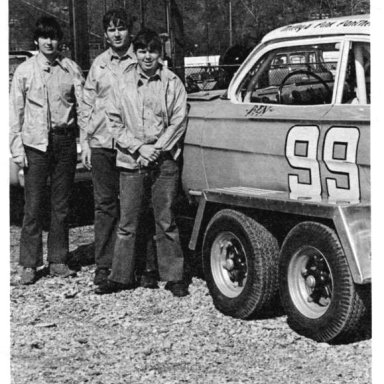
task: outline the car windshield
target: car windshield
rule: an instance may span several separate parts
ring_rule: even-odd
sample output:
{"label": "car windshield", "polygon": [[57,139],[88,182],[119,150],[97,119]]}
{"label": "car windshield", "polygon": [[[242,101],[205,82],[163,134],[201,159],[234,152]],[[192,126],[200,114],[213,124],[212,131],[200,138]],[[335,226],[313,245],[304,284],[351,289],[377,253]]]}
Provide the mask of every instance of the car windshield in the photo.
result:
{"label": "car windshield", "polygon": [[339,48],[338,44],[317,44],[297,47],[285,47],[269,52],[260,59],[248,74],[243,83],[241,89],[242,98],[244,102],[253,102],[274,103],[294,105],[319,104],[331,103],[335,74],[339,58]]}

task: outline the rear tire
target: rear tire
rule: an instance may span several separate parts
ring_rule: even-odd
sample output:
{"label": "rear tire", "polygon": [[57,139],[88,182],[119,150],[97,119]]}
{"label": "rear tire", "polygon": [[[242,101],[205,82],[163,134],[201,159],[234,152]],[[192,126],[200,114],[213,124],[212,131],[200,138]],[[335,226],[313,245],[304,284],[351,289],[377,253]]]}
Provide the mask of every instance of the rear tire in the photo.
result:
{"label": "rear tire", "polygon": [[265,309],[276,298],[278,291],[278,243],[274,236],[265,228],[250,217],[235,210],[225,209],[215,214],[208,224],[203,241],[203,269],[207,284],[215,306],[222,313],[238,318],[246,319]]}
{"label": "rear tire", "polygon": [[295,226],[288,234],[281,249],[280,268],[280,295],[282,304],[288,317],[288,323],[293,330],[300,334],[320,342],[339,342],[347,340],[355,333],[367,312],[360,288],[354,284],[342,246],[334,230],[323,224],[312,222],[304,222]]}

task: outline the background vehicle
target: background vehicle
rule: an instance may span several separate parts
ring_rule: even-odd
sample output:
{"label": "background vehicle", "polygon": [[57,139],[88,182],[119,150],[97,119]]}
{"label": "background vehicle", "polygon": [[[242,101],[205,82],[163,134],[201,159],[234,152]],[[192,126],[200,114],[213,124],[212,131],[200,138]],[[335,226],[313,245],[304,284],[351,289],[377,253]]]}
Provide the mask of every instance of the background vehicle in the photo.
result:
{"label": "background vehicle", "polygon": [[[353,16],[343,18],[315,21],[285,26],[269,33],[245,60],[231,82],[226,95],[216,91],[190,95],[190,110],[184,150],[183,186],[191,205],[197,207],[190,247],[193,251],[202,248],[204,273],[215,306],[225,314],[241,318],[258,316],[274,303],[279,294],[290,325],[297,332],[318,341],[337,342],[350,338],[364,322],[369,321],[371,272],[370,267],[370,67],[369,16]],[[285,58],[281,68],[277,60]]]}
{"label": "background vehicle", "polygon": [[10,86],[13,76],[13,75],[18,65],[25,61],[26,60],[30,57],[34,55],[34,51],[10,51],[9,54],[9,84]]}

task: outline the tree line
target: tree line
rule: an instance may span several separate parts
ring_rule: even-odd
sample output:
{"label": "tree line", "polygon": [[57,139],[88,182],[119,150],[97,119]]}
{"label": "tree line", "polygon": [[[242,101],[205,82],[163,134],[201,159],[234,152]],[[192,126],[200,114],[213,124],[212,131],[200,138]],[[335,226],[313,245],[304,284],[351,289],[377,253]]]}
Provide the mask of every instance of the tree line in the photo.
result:
{"label": "tree line", "polygon": [[[239,44],[248,48],[255,46],[265,34],[273,29],[286,24],[308,20],[356,14],[370,13],[370,0],[167,0],[177,8],[179,15],[175,23],[183,26],[184,38],[178,37],[183,46],[185,55],[214,55],[223,54],[231,44]],[[79,1],[87,1],[88,17],[88,26],[90,34],[90,42],[103,47],[103,32],[101,18],[106,9],[113,7],[125,7],[132,17],[135,34],[143,25],[162,33],[167,32],[167,23],[165,7],[166,0],[75,0]],[[48,12],[58,17],[63,24],[64,30],[68,29],[68,0],[9,0],[9,9],[10,21],[15,19],[11,36],[16,36],[15,41],[30,40],[31,32],[25,29],[33,28],[33,20],[44,12]],[[25,12],[24,22],[17,23],[23,12]],[[18,16],[14,18],[16,7]]]}

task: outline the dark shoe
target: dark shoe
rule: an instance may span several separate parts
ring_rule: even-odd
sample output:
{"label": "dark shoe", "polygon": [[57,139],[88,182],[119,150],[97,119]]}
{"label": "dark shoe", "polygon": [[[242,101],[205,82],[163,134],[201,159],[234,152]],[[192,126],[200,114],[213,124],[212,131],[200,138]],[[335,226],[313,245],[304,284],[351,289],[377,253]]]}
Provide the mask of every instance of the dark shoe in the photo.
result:
{"label": "dark shoe", "polygon": [[141,277],[140,282],[140,286],[144,288],[155,289],[159,289],[157,275],[156,271],[144,271]]}
{"label": "dark shoe", "polygon": [[106,280],[105,282],[101,284],[96,288],[94,292],[99,295],[115,293],[115,292],[119,292],[124,290],[135,289],[134,285],[118,283],[110,280]]}
{"label": "dark shoe", "polygon": [[71,270],[66,264],[62,263],[50,263],[49,268],[51,277],[52,276],[56,276],[65,278],[68,277],[72,276],[76,276],[76,271]]}
{"label": "dark shoe", "polygon": [[21,275],[20,284],[23,285],[28,285],[33,284],[36,280],[36,269],[34,268],[23,268]]}
{"label": "dark shoe", "polygon": [[110,273],[110,270],[107,268],[97,268],[95,272],[94,283],[96,285],[100,285],[106,282]]}
{"label": "dark shoe", "polygon": [[185,282],[183,281],[170,281],[166,283],[165,288],[165,289],[170,291],[174,296],[179,297],[183,297],[188,295],[189,293],[188,288]]}

